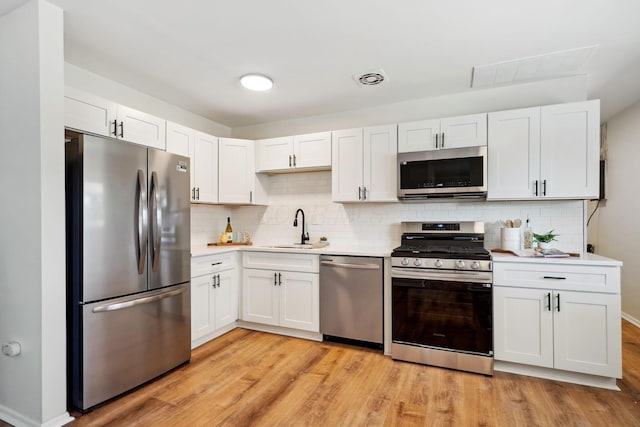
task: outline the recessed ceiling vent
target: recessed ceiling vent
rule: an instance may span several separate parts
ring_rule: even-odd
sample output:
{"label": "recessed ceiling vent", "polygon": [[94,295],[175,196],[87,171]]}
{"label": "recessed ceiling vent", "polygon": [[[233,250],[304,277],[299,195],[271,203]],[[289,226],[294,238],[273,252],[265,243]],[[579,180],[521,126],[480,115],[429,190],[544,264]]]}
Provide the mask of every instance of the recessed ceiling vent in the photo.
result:
{"label": "recessed ceiling vent", "polygon": [[375,69],[377,70],[372,70],[362,73],[354,74],[353,78],[357,85],[361,87],[373,86],[378,85],[388,80],[387,76],[382,69]]}
{"label": "recessed ceiling vent", "polygon": [[512,60],[473,67],[471,88],[483,88],[550,79],[568,76],[584,74],[584,66],[592,56],[598,46],[594,45],[580,48],[572,49]]}

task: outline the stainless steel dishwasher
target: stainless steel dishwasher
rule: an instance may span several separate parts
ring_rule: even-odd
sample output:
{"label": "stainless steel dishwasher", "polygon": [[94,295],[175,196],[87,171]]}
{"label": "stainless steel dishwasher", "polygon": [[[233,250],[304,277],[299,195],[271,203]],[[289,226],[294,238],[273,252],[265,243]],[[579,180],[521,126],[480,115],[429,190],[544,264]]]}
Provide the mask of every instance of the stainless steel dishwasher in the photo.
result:
{"label": "stainless steel dishwasher", "polygon": [[326,340],[342,341],[382,348],[383,340],[383,259],[375,257],[343,256],[322,255],[320,259],[320,330]]}

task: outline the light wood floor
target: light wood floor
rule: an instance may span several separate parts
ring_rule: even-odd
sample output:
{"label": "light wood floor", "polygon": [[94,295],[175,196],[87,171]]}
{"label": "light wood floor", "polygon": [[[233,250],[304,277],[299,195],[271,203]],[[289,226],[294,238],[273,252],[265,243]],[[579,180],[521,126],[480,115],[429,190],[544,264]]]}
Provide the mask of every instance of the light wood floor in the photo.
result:
{"label": "light wood floor", "polygon": [[235,330],[193,351],[191,363],[117,400],[79,417],[72,425],[79,426],[220,426],[374,426],[378,425],[433,426],[640,426],[640,330],[623,320],[623,380],[617,382],[622,390],[618,392],[498,372],[492,377],[394,361],[380,352],[331,343],[319,343],[240,329]]}

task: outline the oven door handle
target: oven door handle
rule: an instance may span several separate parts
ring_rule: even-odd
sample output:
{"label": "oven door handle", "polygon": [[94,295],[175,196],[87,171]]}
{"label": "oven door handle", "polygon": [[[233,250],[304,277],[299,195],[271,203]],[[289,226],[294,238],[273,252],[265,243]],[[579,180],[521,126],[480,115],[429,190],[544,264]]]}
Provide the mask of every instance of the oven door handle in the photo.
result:
{"label": "oven door handle", "polygon": [[491,272],[462,271],[448,272],[444,271],[430,272],[426,272],[425,270],[415,271],[403,268],[391,268],[391,274],[392,278],[426,280],[454,281],[463,282],[482,283],[491,284],[492,280],[492,276]]}

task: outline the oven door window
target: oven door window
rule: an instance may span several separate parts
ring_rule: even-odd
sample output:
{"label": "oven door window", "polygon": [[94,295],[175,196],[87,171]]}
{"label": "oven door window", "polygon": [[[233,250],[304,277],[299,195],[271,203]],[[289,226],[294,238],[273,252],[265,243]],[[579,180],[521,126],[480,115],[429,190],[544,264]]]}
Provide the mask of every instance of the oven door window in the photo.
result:
{"label": "oven door window", "polygon": [[392,340],[395,342],[483,354],[490,354],[493,348],[492,321],[492,289],[481,284],[446,281],[392,278]]}

